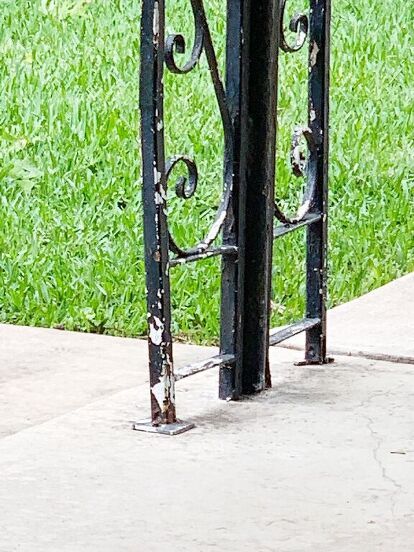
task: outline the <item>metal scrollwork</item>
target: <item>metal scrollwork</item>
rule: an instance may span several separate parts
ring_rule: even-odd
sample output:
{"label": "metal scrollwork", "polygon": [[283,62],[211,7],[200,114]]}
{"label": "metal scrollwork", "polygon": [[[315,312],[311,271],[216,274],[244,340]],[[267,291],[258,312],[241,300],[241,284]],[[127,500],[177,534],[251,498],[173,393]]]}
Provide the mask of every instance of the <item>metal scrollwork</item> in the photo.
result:
{"label": "metal scrollwork", "polygon": [[303,137],[305,139],[309,150],[314,150],[314,143],[312,131],[309,127],[297,127],[294,131],[292,138],[290,156],[292,172],[297,177],[305,177],[307,166],[307,158],[301,148],[301,141]]}
{"label": "metal scrollwork", "polygon": [[189,73],[197,64],[202,54],[204,43],[204,33],[200,13],[192,2],[193,16],[194,14],[195,33],[194,42],[189,60],[181,67],[175,62],[175,54],[185,54],[186,50],[186,40],[182,34],[175,34],[169,35],[166,39],[164,57],[165,55],[165,62],[167,67],[172,73],[181,74]]}
{"label": "metal scrollwork", "polygon": [[296,41],[292,44],[287,41],[286,36],[284,22],[284,18],[287,0],[281,0],[280,11],[280,46],[283,51],[287,53],[291,53],[299,51],[304,45],[308,36],[309,26],[309,20],[307,14],[297,13],[291,19],[289,25],[289,30],[294,33],[296,33]]}
{"label": "metal scrollwork", "polygon": [[176,182],[175,189],[176,194],[179,198],[186,199],[190,199],[195,193],[198,182],[198,170],[194,161],[190,158],[186,156],[176,156],[168,160],[166,166],[166,177],[167,183],[172,171],[177,164],[181,162],[186,165],[188,173],[188,178],[184,177],[180,177]]}
{"label": "metal scrollwork", "polygon": [[[206,56],[222,121],[223,127],[225,147],[226,152],[231,152],[233,148],[233,130],[224,87],[220,77],[216,56],[209,29],[202,0],[191,0],[192,9],[194,17],[195,31],[195,36],[191,54],[187,62],[182,67],[178,66],[175,60],[175,54],[184,54],[186,47],[185,39],[180,33],[168,36],[165,43],[164,57],[167,68],[172,72],[178,74],[186,74],[195,68],[203,52]],[[222,197],[216,213],[215,219],[206,236],[194,247],[183,249],[178,246],[170,232],[169,234],[169,248],[181,260],[206,251],[213,243],[217,239],[226,217],[232,191],[232,174],[225,169],[224,189]],[[198,182],[198,171],[195,161],[185,155],[177,155],[166,162],[166,179],[167,183],[174,168],[179,163],[185,163],[189,176],[178,178],[175,187],[176,194],[179,198],[187,200],[193,197],[196,191]],[[229,163],[231,159],[226,155]]]}
{"label": "metal scrollwork", "polygon": [[[310,173],[314,170],[309,162],[309,155],[312,155],[316,150],[316,143],[312,130],[308,127],[299,127],[294,130],[291,144],[290,161],[293,174],[297,177],[307,177],[307,182],[301,206],[295,216],[286,216],[275,202],[275,217],[283,224],[295,224],[303,220],[311,210],[314,198],[316,185],[314,175]],[[290,20],[289,25],[289,29],[292,33],[296,33],[296,38],[293,43],[289,42],[286,36],[286,30],[284,24],[287,0],[280,0],[280,47],[284,52],[291,53],[299,51],[305,45],[309,31],[309,19],[307,15],[302,13],[296,13]],[[303,139],[306,143],[308,154],[303,151],[302,146]]]}
{"label": "metal scrollwork", "polygon": [[308,152],[313,155],[316,151],[316,145],[313,134],[310,128],[306,127],[299,127],[295,129],[292,139],[290,158],[292,170],[293,174],[297,177],[303,177],[307,176],[307,182],[301,206],[295,216],[291,217],[284,214],[275,202],[275,216],[282,224],[294,224],[303,220],[310,211],[312,206],[312,202],[315,194],[316,182],[313,174],[311,174],[310,167],[308,163],[308,158],[302,150],[301,143],[303,138],[306,142]]}

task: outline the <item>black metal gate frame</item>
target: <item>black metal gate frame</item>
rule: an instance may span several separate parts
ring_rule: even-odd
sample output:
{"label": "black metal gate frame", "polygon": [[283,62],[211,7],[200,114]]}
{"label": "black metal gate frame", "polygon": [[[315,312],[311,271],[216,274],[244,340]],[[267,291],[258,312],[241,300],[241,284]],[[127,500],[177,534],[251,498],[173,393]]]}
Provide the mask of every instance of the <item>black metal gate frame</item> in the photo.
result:
{"label": "black metal gate frame", "polygon": [[[165,36],[165,0],[143,0],[142,16],[140,98],[143,171],[144,231],[148,314],[151,421],[134,423],[135,429],[176,435],[194,426],[176,419],[175,381],[214,367],[219,367],[219,397],[230,401],[260,391],[271,385],[269,365],[269,347],[306,330],[305,365],[326,363],[327,220],[328,186],[330,0],[310,0],[309,14],[296,14],[291,18],[289,28],[296,37],[289,43],[284,27],[286,0],[227,0],[226,70],[225,84],[221,78],[202,0],[190,0],[195,26],[195,37],[189,55],[185,39],[181,34]],[[184,249],[178,246],[168,228],[167,187],[173,168],[181,162],[189,175],[176,181],[176,195],[185,200],[195,195],[199,178],[196,161],[183,154],[166,160],[164,145],[164,94],[163,77],[165,69],[182,76],[194,69],[203,53],[206,56],[222,121],[224,137],[223,193],[214,222],[207,234],[195,247]],[[205,361],[190,365],[174,374],[171,327],[170,269],[186,263],[197,261],[214,256],[222,256],[222,284],[220,354]],[[309,92],[307,125],[294,131],[291,153],[292,170],[295,176],[306,176],[307,182],[302,204],[294,216],[283,214],[275,200],[275,172],[279,50],[290,53],[300,50],[307,42],[309,50]],[[304,320],[270,334],[270,307],[273,240],[301,227],[307,227],[306,314]],[[303,152],[302,143],[307,145],[307,154]],[[177,58],[186,60],[180,65]]]}

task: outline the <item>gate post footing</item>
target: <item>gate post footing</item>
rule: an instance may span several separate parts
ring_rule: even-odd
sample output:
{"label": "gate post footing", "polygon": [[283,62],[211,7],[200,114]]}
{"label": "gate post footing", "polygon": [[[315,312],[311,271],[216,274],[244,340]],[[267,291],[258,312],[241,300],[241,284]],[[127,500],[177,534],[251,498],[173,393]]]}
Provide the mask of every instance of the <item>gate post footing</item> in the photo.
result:
{"label": "gate post footing", "polygon": [[190,423],[178,420],[176,422],[169,424],[163,424],[156,426],[153,425],[151,420],[143,420],[136,422],[132,422],[132,429],[136,431],[140,431],[150,433],[155,433],[167,435],[172,436],[180,434],[185,432],[195,427],[195,423]]}
{"label": "gate post footing", "polygon": [[321,361],[317,360],[305,360],[297,362],[294,363],[295,366],[303,366],[320,365],[331,364],[335,362],[335,359],[332,357],[328,357],[324,359],[326,360]]}

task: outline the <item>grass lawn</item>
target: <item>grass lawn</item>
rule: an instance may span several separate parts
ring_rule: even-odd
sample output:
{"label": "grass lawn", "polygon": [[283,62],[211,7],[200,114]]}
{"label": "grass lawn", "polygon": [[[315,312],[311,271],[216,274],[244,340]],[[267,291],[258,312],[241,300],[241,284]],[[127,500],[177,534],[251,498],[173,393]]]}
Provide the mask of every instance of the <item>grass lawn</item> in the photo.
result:
{"label": "grass lawn", "polygon": [[[142,236],[138,123],[139,0],[0,0],[0,104],[1,190],[0,321],[133,336],[145,334],[146,317]],[[406,0],[334,0],[332,59],[330,286],[330,306],[340,304],[414,269],[414,47],[413,43],[414,3]],[[169,154],[185,153],[196,158],[201,176],[196,198],[187,202],[171,197],[170,215],[178,243],[192,245],[209,227],[220,194],[222,144],[221,125],[205,61],[188,76],[166,75],[166,134]],[[215,259],[173,270],[174,332],[197,342],[213,342],[217,336],[220,276],[219,260]],[[286,207],[296,204],[302,183],[290,175],[287,159],[290,137],[295,124],[306,123],[306,52],[293,55],[281,54],[277,194]],[[280,239],[275,247],[273,302],[274,325],[302,316],[304,288],[303,267],[303,232]],[[192,37],[189,0],[169,0],[168,29]],[[222,63],[225,27],[223,0],[205,0],[217,51]],[[290,0],[292,14],[303,5],[302,0]]]}

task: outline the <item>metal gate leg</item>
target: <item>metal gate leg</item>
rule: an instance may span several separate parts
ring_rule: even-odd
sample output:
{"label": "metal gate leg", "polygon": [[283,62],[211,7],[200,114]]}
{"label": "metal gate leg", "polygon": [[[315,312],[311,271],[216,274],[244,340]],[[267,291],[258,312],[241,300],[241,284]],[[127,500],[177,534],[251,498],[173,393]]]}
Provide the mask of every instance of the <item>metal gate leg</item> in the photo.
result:
{"label": "metal gate leg", "polygon": [[234,354],[235,358],[233,369],[225,365],[220,368],[219,390],[219,398],[226,400],[238,399],[242,393],[243,329],[243,296],[245,265],[244,242],[244,207],[246,199],[244,167],[245,157],[245,144],[242,140],[245,115],[245,107],[243,103],[247,88],[244,59],[247,53],[246,37],[243,31],[247,15],[246,0],[227,0],[226,75],[226,98],[233,126],[233,151],[227,153],[230,163],[225,160],[225,169],[231,173],[233,193],[223,230],[223,245],[237,246],[238,258],[224,257],[222,263],[221,308],[221,324],[220,349],[222,354]]}
{"label": "metal gate leg", "polygon": [[310,153],[309,164],[309,172],[314,173],[316,182],[315,197],[315,207],[322,215],[321,219],[308,226],[307,239],[307,319],[320,319],[321,323],[306,332],[306,341],[305,364],[322,364],[329,361],[326,355],[326,315],[327,281],[328,215],[328,169],[329,147],[329,76],[330,28],[331,4],[330,0],[311,0],[310,9],[309,42],[309,117],[308,124],[313,136],[321,137],[316,144],[316,149]]}
{"label": "metal gate leg", "polygon": [[175,403],[175,382],[173,369],[171,323],[169,264],[169,240],[165,208],[166,190],[166,173],[164,153],[163,110],[164,25],[164,6],[162,1],[143,0],[141,44],[142,54],[140,89],[141,123],[141,133],[143,156],[143,176],[144,232],[147,294],[150,386],[151,408],[151,421],[133,423],[133,429],[174,435],[190,429],[194,425],[177,421]]}

